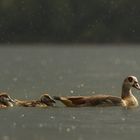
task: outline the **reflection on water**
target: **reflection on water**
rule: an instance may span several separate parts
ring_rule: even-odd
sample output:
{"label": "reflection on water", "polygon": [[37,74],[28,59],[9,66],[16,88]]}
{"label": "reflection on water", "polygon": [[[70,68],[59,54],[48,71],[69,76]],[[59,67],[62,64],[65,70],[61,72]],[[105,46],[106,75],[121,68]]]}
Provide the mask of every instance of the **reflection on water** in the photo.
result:
{"label": "reflection on water", "polygon": [[[108,93],[120,96],[121,87],[122,81],[127,75],[132,74],[136,76],[140,79],[139,73],[140,67],[139,55],[140,49],[137,47],[113,47],[109,46],[101,47],[102,46],[95,47],[86,46],[80,47],[81,46],[58,47],[52,46],[54,47],[37,47],[18,46],[16,47],[0,47],[0,62],[1,66],[0,75],[0,89],[8,91],[12,97],[27,99],[33,98],[32,99],[38,98],[44,91],[48,91],[50,95],[85,95],[101,93]],[[28,140],[65,139],[69,140],[72,139],[76,140],[111,139],[130,139],[139,137],[139,131],[140,127],[139,123],[140,109],[126,110],[118,107],[102,108],[67,108],[58,102],[56,107],[47,109],[15,107],[4,110],[1,110],[0,117],[0,140],[22,140],[26,139]],[[139,92],[134,90],[136,97],[140,100],[138,93]]]}

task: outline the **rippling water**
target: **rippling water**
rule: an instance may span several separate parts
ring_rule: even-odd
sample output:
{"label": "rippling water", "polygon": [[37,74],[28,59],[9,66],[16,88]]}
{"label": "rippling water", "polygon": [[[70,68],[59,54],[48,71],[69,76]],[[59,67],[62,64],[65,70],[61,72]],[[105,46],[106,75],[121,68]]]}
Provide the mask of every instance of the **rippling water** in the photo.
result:
{"label": "rippling water", "polygon": [[[37,46],[0,46],[0,90],[6,90],[13,98],[32,99],[36,99],[43,93],[47,91],[50,95],[91,95],[101,93],[111,94],[120,96],[122,80],[128,75],[136,75],[140,80],[140,48],[136,46],[94,46],[87,45],[87,46],[55,46],[35,45]],[[49,139],[53,140],[58,139],[76,140],[111,139],[121,140],[130,139],[138,139],[140,135],[140,108],[130,110],[126,110],[120,107],[98,108],[86,107],[88,108],[66,108],[61,103],[57,103],[56,107],[47,109],[37,108],[28,108],[18,107],[10,108],[3,110],[2,108],[0,115],[0,140],[44,140]],[[133,91],[136,97],[140,100],[140,95],[138,91],[134,90]]]}

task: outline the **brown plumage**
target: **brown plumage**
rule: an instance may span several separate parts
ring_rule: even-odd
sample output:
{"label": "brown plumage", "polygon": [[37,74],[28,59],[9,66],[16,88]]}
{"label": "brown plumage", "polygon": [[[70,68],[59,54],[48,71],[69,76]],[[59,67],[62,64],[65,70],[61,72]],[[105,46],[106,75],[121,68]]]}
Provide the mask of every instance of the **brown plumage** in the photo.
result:
{"label": "brown plumage", "polygon": [[121,98],[113,96],[107,95],[99,95],[95,96],[80,96],[64,97],[54,97],[55,100],[59,100],[60,101],[64,104],[69,107],[82,107],[86,106],[84,107],[89,106],[113,106],[111,105],[118,106],[123,104],[123,103],[121,99]]}
{"label": "brown plumage", "polygon": [[94,106],[121,106],[129,108],[130,107],[136,107],[138,106],[138,102],[136,98],[134,96],[131,91],[132,86],[133,87],[139,90],[140,90],[140,86],[139,86],[137,78],[133,76],[128,76],[124,81],[122,87],[122,93],[121,97],[114,96],[108,95],[101,95],[85,96],[75,96],[61,97],[55,96],[54,99],[57,100],[61,101],[64,104],[69,107],[77,107]]}
{"label": "brown plumage", "polygon": [[14,100],[12,99],[11,98],[8,94],[8,93],[1,91],[0,94],[0,108],[14,107],[13,106]]}
{"label": "brown plumage", "polygon": [[40,98],[41,99],[35,100],[23,100],[25,101],[21,100],[23,101],[19,100],[15,100],[15,102],[17,106],[30,107],[43,107],[54,106],[55,101],[53,100],[55,99],[51,98],[52,97],[47,94],[43,94]]}

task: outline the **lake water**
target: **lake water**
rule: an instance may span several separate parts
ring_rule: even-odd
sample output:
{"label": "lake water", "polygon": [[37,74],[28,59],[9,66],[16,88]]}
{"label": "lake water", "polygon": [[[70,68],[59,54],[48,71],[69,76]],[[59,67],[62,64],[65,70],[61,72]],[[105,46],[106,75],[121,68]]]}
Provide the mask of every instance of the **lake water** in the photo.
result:
{"label": "lake water", "polygon": [[[42,94],[47,91],[51,96],[56,95],[79,95],[110,94],[120,96],[122,82],[127,75],[134,75],[140,80],[140,46],[118,46],[104,45],[100,46],[92,45],[82,45],[84,46],[76,45],[38,45],[32,46],[26,45],[0,46],[0,89],[8,92],[13,98],[24,99],[37,99]],[[56,107],[47,109],[37,108],[32,108],[16,107],[0,110],[0,140],[54,140],[58,139],[63,140],[91,140],[95,139],[114,140],[138,139],[140,136],[140,108],[126,110],[120,107],[98,108],[91,107],[79,108],[67,108],[62,104],[57,102]],[[133,91],[140,102],[140,92],[136,90]]]}

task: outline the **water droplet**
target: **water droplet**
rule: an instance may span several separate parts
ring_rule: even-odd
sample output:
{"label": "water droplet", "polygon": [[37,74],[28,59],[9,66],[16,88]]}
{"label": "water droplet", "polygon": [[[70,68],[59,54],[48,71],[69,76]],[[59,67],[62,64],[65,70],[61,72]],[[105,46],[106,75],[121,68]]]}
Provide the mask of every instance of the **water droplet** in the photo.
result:
{"label": "water droplet", "polygon": [[21,118],[26,116],[23,114],[22,113]]}
{"label": "water droplet", "polygon": [[28,99],[28,95],[25,95],[25,98]]}
{"label": "water droplet", "polygon": [[53,116],[50,117],[51,119],[55,119],[55,117]]}
{"label": "water droplet", "polygon": [[81,85],[80,83],[77,87],[79,88],[84,87],[84,86],[83,82]]}
{"label": "water droplet", "polygon": [[9,136],[4,136],[3,135],[2,140],[10,140]]}
{"label": "water droplet", "polygon": [[84,84],[82,82],[81,87],[84,87]]}
{"label": "water droplet", "polygon": [[63,76],[59,76],[59,78],[58,76],[59,80],[63,80]]}
{"label": "water droplet", "polygon": [[22,124],[22,128],[25,128],[25,126],[26,125]]}
{"label": "water droplet", "polygon": [[43,124],[40,123],[39,126],[41,129],[43,126]]}
{"label": "water droplet", "polygon": [[75,116],[71,116],[73,117],[71,118],[75,120],[77,118]]}
{"label": "water droplet", "polygon": [[67,128],[66,131],[69,132],[70,132],[70,128]]}
{"label": "water droplet", "polygon": [[13,127],[15,128],[17,124],[15,123],[17,122],[13,122]]}
{"label": "water droplet", "polygon": [[83,140],[83,137],[80,136],[78,139],[79,140]]}
{"label": "water droplet", "polygon": [[14,77],[13,80],[15,82],[19,79],[16,77]]}
{"label": "water droplet", "polygon": [[70,90],[70,93],[74,93],[74,91],[72,90]]}
{"label": "water droplet", "polygon": [[122,122],[123,121],[127,120],[125,118],[121,118]]}

